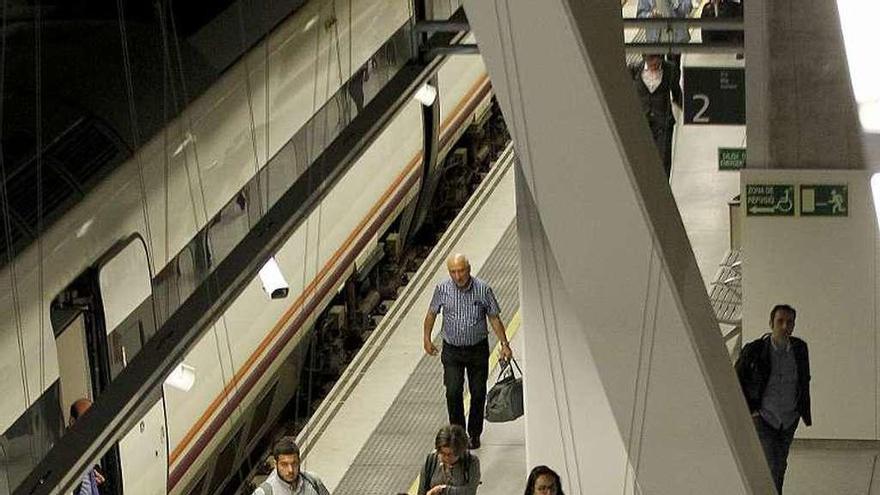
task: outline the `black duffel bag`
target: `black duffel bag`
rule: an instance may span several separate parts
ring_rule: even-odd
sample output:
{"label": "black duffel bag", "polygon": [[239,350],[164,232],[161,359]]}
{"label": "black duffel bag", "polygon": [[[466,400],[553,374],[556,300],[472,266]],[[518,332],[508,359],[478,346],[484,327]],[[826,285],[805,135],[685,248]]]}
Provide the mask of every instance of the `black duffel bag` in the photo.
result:
{"label": "black duffel bag", "polygon": [[[487,394],[485,419],[490,422],[506,422],[515,420],[524,414],[522,372],[516,361],[512,359],[513,364],[502,362],[502,369],[495,383]],[[518,378],[513,370],[514,366],[519,373]]]}

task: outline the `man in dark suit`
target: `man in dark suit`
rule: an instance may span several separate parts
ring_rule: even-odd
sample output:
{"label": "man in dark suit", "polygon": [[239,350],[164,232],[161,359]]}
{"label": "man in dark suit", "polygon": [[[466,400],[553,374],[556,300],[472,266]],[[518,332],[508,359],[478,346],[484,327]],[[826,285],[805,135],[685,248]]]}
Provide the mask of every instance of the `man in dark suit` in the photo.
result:
{"label": "man in dark suit", "polygon": [[680,72],[674,64],[664,61],[661,54],[644,54],[642,62],[632,69],[633,80],[636,91],[641,103],[642,109],[647,119],[656,146],[663,162],[665,172],[668,178],[671,172],[671,161],[672,139],[675,122],[672,109],[672,102],[680,107],[682,102],[682,93],[680,85]]}

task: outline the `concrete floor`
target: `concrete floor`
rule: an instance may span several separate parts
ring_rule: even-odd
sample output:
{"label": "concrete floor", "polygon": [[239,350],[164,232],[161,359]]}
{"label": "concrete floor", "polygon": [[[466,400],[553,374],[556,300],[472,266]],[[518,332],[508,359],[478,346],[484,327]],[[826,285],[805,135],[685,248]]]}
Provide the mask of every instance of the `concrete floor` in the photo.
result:
{"label": "concrete floor", "polygon": [[[476,452],[481,460],[482,476],[482,484],[478,492],[482,495],[508,495],[521,493],[524,489],[526,476],[530,467],[526,466],[524,416],[508,423],[485,423],[481,448]],[[522,336],[518,332],[511,341],[511,345],[514,350],[522,349]],[[520,352],[515,356],[520,366],[524,366],[524,355]],[[496,380],[498,369],[492,372],[489,380],[490,386]]]}

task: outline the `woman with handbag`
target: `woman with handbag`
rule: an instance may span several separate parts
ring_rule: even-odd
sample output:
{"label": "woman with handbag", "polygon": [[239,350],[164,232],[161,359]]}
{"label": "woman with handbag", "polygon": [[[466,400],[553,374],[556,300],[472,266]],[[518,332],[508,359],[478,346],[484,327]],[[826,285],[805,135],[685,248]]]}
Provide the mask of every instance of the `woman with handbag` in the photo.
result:
{"label": "woman with handbag", "polygon": [[442,427],[438,432],[435,439],[435,450],[427,456],[421,474],[418,495],[475,495],[480,482],[480,463],[478,457],[468,451],[467,446],[468,439],[464,429],[458,425],[448,425]]}

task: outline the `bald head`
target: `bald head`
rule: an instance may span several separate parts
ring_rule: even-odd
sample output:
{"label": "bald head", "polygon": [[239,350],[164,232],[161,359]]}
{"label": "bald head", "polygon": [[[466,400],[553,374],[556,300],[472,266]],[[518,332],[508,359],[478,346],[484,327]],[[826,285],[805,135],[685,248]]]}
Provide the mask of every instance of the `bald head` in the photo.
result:
{"label": "bald head", "polygon": [[451,254],[447,259],[447,268],[452,279],[458,287],[463,288],[467,287],[470,282],[470,264],[466,256],[460,253]]}
{"label": "bald head", "polygon": [[70,407],[70,423],[71,425],[89,409],[92,405],[92,401],[86,398],[80,398],[72,403]]}

